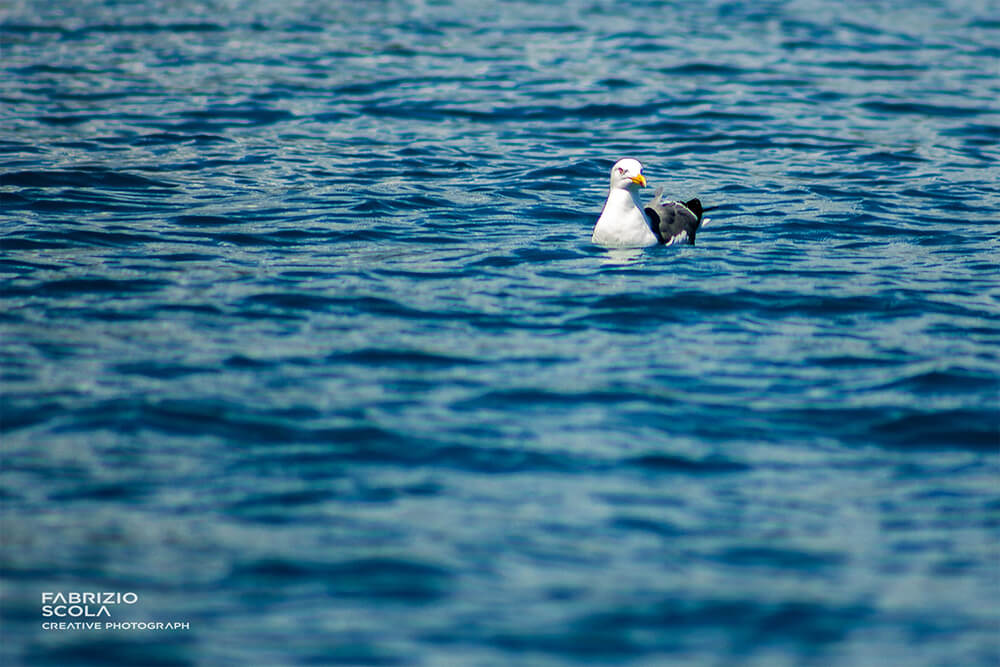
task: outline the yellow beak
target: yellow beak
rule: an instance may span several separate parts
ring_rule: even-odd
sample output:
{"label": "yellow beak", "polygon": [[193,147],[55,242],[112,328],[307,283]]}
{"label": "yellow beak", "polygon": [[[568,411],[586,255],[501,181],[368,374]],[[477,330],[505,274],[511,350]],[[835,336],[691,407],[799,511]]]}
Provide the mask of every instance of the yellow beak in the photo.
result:
{"label": "yellow beak", "polygon": [[641,174],[634,177],[631,177],[631,181],[638,184],[642,187],[646,187],[647,183],[645,177]]}

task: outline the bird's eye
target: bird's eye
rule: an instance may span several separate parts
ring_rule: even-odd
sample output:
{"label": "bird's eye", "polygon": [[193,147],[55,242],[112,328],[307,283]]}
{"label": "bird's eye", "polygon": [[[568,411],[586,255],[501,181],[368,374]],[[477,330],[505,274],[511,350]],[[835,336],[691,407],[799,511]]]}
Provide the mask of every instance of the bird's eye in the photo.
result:
{"label": "bird's eye", "polygon": [[620,174],[624,174],[625,172],[625,170],[619,166],[618,171]]}

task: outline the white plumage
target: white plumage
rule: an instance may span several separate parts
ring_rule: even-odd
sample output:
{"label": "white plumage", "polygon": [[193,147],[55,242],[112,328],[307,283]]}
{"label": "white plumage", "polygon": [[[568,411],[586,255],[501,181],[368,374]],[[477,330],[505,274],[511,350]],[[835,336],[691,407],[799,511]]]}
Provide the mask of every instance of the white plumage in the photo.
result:
{"label": "white plumage", "polygon": [[609,247],[642,247],[658,244],[658,239],[654,233],[638,199],[638,189],[646,185],[646,181],[641,172],[643,166],[636,160],[627,158],[618,161],[612,168],[610,182],[610,189],[607,200],[593,232],[592,242]]}

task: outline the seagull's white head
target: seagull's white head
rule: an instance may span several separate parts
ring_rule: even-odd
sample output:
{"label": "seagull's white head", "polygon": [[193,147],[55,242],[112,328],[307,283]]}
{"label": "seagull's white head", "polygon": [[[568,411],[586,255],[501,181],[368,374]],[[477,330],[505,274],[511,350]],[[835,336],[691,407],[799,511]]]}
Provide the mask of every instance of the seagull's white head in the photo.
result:
{"label": "seagull's white head", "polygon": [[646,187],[646,180],[642,173],[642,166],[639,161],[631,158],[626,158],[618,161],[611,170],[610,185],[612,189],[625,189],[634,192],[640,187]]}

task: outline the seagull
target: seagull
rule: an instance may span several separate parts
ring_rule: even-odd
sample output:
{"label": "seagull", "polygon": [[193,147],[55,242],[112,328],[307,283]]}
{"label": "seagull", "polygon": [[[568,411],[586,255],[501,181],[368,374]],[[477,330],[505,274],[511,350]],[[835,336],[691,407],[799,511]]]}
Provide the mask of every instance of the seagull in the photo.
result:
{"label": "seagull", "polygon": [[642,165],[637,159],[625,158],[615,163],[610,175],[610,189],[606,203],[594,229],[592,239],[594,243],[608,247],[643,247],[661,244],[687,243],[693,245],[696,233],[701,226],[703,210],[700,200],[695,199],[685,202],[670,201],[662,199],[662,188],[657,188],[652,199],[644,208],[638,199],[638,189],[648,184],[642,173]]}

